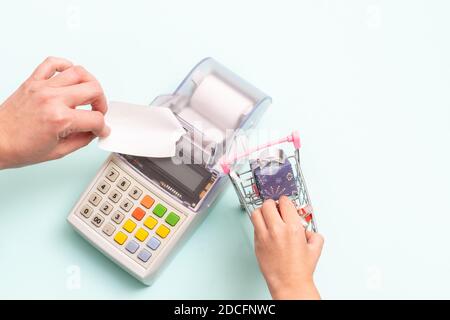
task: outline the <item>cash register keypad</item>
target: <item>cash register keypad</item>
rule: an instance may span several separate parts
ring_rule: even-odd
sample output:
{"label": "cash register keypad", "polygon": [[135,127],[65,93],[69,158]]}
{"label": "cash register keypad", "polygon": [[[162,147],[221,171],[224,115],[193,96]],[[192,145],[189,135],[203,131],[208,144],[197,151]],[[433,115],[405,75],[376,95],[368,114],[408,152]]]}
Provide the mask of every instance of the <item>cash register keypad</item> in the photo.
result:
{"label": "cash register keypad", "polygon": [[147,267],[164,247],[183,222],[185,215],[172,208],[111,161],[107,167],[78,209],[78,216],[111,243],[119,250],[141,265]]}

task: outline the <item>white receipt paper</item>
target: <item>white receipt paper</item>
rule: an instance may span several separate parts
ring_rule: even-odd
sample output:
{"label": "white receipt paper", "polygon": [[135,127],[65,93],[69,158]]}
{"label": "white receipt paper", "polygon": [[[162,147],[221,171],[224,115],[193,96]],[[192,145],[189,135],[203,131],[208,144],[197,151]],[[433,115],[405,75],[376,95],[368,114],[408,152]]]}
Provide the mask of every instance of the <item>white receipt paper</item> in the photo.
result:
{"label": "white receipt paper", "polygon": [[113,152],[137,156],[154,157],[171,157],[175,155],[176,149],[176,143],[186,132],[180,123],[170,109],[163,107],[137,105],[121,102],[110,102],[108,105],[108,110],[105,116],[105,122],[111,128],[111,132],[108,137],[99,139],[98,146],[102,149]]}

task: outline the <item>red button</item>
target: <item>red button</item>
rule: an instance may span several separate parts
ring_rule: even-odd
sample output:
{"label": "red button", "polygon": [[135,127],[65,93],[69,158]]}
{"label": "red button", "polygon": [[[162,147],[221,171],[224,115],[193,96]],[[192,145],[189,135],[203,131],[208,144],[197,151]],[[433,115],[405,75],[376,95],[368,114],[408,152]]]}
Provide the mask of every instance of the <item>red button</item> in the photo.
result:
{"label": "red button", "polygon": [[145,211],[142,209],[138,207],[133,211],[132,216],[133,217],[137,220],[139,221],[142,220],[142,219],[145,215]]}

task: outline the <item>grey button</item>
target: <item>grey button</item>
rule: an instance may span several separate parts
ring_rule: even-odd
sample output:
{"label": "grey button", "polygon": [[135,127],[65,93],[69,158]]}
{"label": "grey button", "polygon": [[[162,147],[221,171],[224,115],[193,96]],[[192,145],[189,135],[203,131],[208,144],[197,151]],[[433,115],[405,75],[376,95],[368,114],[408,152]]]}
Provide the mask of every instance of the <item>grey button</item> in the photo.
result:
{"label": "grey button", "polygon": [[131,188],[129,192],[129,196],[133,198],[135,200],[139,199],[139,198],[142,194],[142,190],[138,188],[135,186]]}
{"label": "grey button", "polygon": [[155,250],[159,247],[159,246],[161,242],[157,238],[153,237],[147,242],[146,246],[147,245],[150,249]]}
{"label": "grey button", "polygon": [[121,190],[126,191],[130,185],[132,183],[129,180],[123,177],[118,181],[117,185]]}
{"label": "grey button", "polygon": [[104,202],[100,208],[100,211],[106,215],[107,215],[112,211],[113,207],[114,206],[107,202],[105,202],[105,204]]}
{"label": "grey button", "polygon": [[97,193],[95,192],[91,194],[88,200],[89,200],[89,201],[92,205],[97,206],[100,202],[102,199],[102,197]]}
{"label": "grey button", "polygon": [[93,212],[93,210],[89,205],[85,205],[81,208],[80,212],[84,217],[89,218]]}
{"label": "grey button", "polygon": [[130,252],[131,253],[135,253],[139,247],[139,244],[133,240],[131,240],[126,246],[126,250]]}
{"label": "grey button", "polygon": [[114,232],[116,230],[115,226],[110,223],[108,223],[102,228],[103,232],[109,236],[111,236]]}
{"label": "grey button", "polygon": [[100,227],[104,221],[104,218],[101,216],[97,214],[98,215],[95,215],[91,221],[96,227]]}
{"label": "grey button", "polygon": [[120,199],[122,195],[121,194],[118,190],[113,190],[109,195],[109,199],[115,203],[117,203]]}
{"label": "grey button", "polygon": [[131,200],[127,199],[126,199],[124,200],[123,200],[121,204],[120,203],[120,207],[125,211],[128,212],[133,206],[133,204]]}
{"label": "grey button", "polygon": [[97,186],[97,188],[101,193],[106,194],[110,188],[110,184],[109,184],[105,181],[100,182]]}
{"label": "grey button", "polygon": [[143,249],[143,251],[142,249],[138,255],[138,257],[141,261],[146,262],[148,261],[152,254],[147,250]]}
{"label": "grey button", "polygon": [[125,216],[121,213],[117,211],[112,215],[112,222],[113,220],[116,224],[120,224],[123,221],[124,217]]}
{"label": "grey button", "polygon": [[119,174],[119,172],[113,168],[111,168],[107,171],[106,176],[106,178],[111,181],[114,182],[118,178]]}

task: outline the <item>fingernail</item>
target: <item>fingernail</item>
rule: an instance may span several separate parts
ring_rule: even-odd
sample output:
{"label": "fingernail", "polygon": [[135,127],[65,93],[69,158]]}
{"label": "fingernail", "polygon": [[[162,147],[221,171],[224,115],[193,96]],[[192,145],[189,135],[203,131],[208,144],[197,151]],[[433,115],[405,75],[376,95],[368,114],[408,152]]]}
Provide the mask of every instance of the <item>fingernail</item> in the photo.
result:
{"label": "fingernail", "polygon": [[110,132],[111,132],[111,128],[107,125],[105,125],[103,130],[102,132],[102,136],[103,138],[109,136]]}

